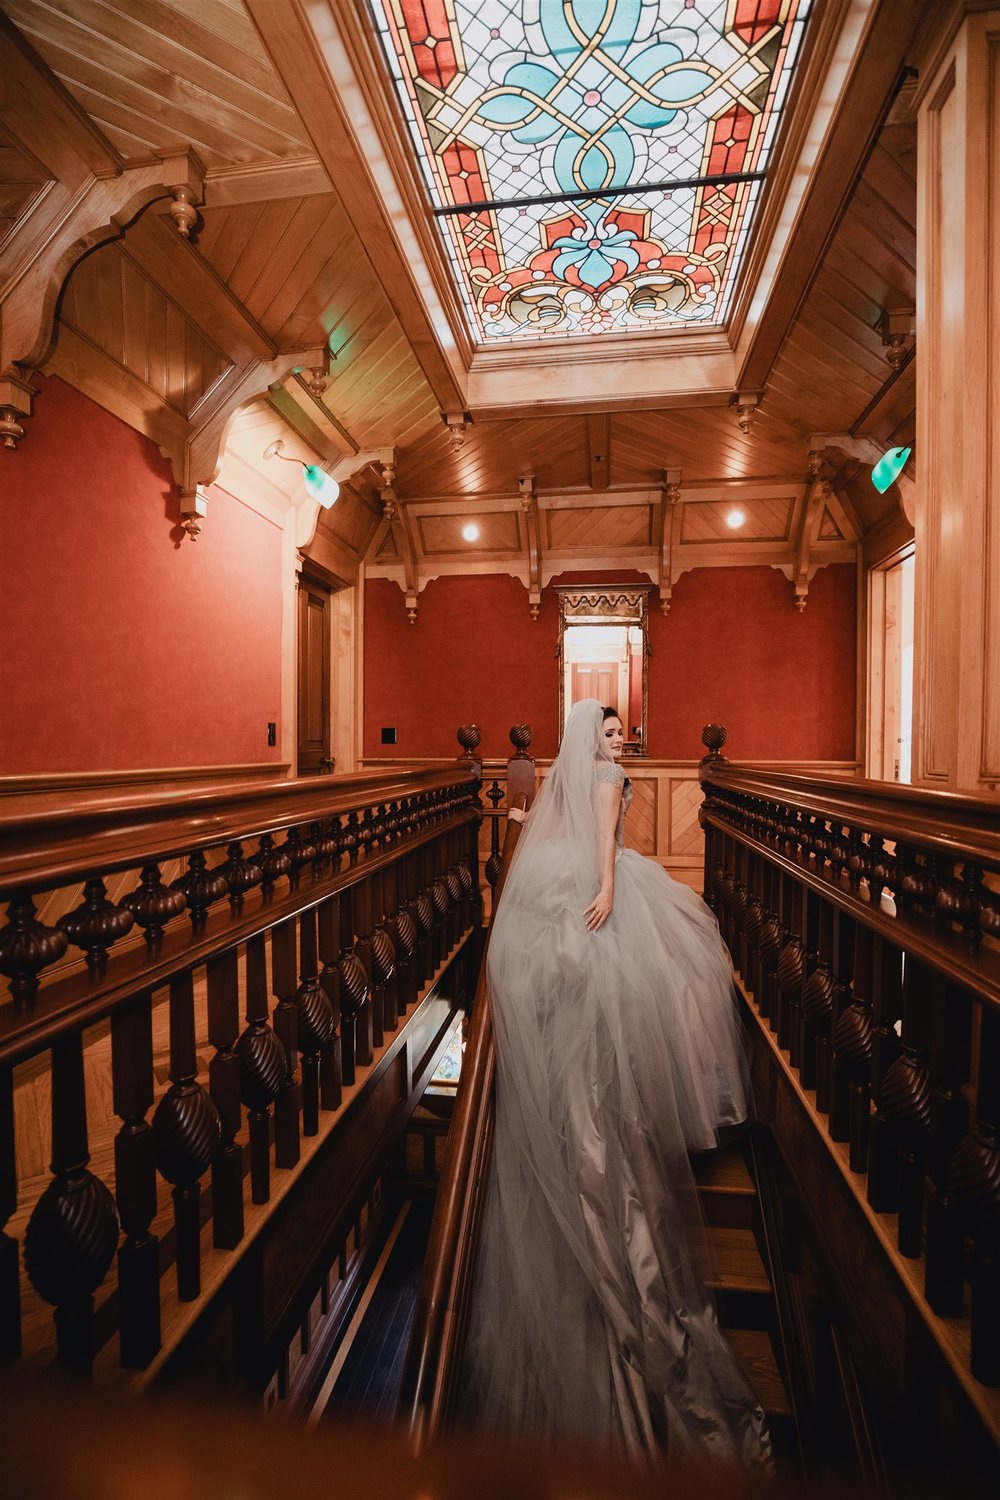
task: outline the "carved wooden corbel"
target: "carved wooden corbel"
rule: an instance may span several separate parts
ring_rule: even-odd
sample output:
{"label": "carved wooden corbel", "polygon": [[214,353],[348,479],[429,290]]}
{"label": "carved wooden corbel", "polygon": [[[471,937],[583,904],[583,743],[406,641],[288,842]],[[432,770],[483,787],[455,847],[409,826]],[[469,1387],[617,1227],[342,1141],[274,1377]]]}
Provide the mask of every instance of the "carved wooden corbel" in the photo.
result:
{"label": "carved wooden corbel", "polygon": [[453,452],[457,455],[462,451],[469,427],[473,424],[473,419],[470,413],[463,411],[461,412],[442,412],[442,419],[448,431]]}
{"label": "carved wooden corbel", "polygon": [[534,489],[534,475],[518,476],[517,482],[520,494],[520,504],[524,519],[528,553],[529,593],[529,608],[532,619],[537,620],[540,614],[541,594],[541,561],[540,532],[537,499]]}
{"label": "carved wooden corbel", "polygon": [[801,613],[806,607],[810,582],[817,568],[811,561],[811,554],[818,535],[829,491],[827,482],[820,476],[826,454],[823,450],[811,446],[807,461],[809,483],[803,499],[795,548],[795,556],[790,580],[793,587],[795,608]]}
{"label": "carved wooden corbel", "polygon": [[672,469],[663,471],[663,483],[660,506],[660,531],[658,585],[661,611],[665,616],[670,612],[672,596],[674,536],[678,505],[681,497],[680,485],[682,476],[682,469]]}
{"label": "carved wooden corbel", "polygon": [[730,405],[736,408],[738,426],[744,435],[749,436],[753,428],[762,393],[755,391],[740,391],[733,394]]}
{"label": "carved wooden corbel", "polygon": [[181,525],[193,542],[201,533],[203,520],[207,517],[208,505],[208,497],[206,487],[197,484],[194,489],[181,492],[180,501]]}

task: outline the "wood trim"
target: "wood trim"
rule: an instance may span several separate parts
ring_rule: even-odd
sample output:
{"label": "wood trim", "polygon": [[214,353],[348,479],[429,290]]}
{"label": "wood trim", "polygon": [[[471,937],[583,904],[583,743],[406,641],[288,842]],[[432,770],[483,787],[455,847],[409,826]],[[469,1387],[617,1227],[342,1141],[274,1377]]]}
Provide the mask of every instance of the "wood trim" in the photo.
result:
{"label": "wood trim", "polygon": [[33,775],[0,777],[0,802],[9,797],[46,796],[56,792],[82,792],[114,787],[147,787],[151,789],[166,783],[194,782],[204,784],[213,780],[227,781],[234,780],[247,781],[252,778],[271,779],[289,770],[291,763],[269,761],[261,763],[247,763],[212,766],[192,766],[77,772],[62,772]]}

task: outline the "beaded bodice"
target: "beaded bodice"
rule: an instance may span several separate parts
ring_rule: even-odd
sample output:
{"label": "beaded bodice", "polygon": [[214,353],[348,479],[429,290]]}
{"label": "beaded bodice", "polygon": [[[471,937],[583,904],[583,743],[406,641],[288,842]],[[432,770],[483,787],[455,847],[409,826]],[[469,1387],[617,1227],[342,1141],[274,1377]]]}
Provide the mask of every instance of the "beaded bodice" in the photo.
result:
{"label": "beaded bodice", "polygon": [[597,782],[609,783],[622,788],[622,795],[615,834],[616,845],[620,848],[624,846],[624,828],[625,816],[631,803],[633,792],[633,784],[620,765],[613,761],[604,761],[597,766]]}

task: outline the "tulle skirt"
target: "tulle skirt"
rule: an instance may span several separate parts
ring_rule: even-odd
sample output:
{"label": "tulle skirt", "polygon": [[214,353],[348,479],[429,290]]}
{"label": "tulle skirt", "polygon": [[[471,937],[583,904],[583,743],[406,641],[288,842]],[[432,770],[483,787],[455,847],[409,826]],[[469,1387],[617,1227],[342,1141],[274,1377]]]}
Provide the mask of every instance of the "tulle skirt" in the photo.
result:
{"label": "tulle skirt", "polygon": [[601,930],[588,934],[570,845],[557,838],[537,845],[500,903],[490,942],[488,972],[497,1046],[496,1133],[465,1355],[463,1408],[468,1419],[497,1430],[622,1448],[637,1454],[718,1458],[756,1469],[770,1466],[765,1421],[715,1320],[703,1227],[687,1154],[715,1146],[719,1130],[747,1117],[746,1068],[728,958],[714,918],[694,892],[670,879],[659,865],[625,849],[617,857],[613,911]]}

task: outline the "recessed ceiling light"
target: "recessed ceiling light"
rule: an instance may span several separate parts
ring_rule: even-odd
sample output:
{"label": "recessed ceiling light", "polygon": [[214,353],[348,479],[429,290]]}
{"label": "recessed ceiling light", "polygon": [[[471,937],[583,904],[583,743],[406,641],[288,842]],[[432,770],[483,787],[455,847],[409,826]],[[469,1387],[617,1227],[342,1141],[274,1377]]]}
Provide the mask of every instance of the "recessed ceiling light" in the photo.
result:
{"label": "recessed ceiling light", "polygon": [[745,513],[741,510],[737,509],[733,509],[726,515],[726,525],[732,529],[738,529],[744,525],[746,518]]}
{"label": "recessed ceiling light", "polygon": [[462,528],[462,535],[463,539],[470,543],[478,540],[480,536],[480,530],[477,524],[471,522],[466,524]]}

